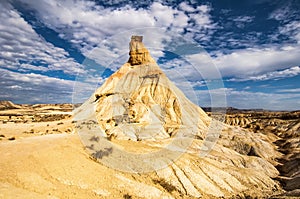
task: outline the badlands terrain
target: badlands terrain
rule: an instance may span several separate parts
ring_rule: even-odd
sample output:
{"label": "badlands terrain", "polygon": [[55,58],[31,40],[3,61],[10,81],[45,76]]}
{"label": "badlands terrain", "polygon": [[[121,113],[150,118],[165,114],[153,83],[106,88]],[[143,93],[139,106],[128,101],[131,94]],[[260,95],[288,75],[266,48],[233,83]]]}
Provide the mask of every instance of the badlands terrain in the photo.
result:
{"label": "badlands terrain", "polygon": [[1,152],[0,167],[0,198],[179,198],[300,198],[299,138],[300,112],[274,112],[258,110],[244,110],[228,109],[224,122],[218,121],[209,109],[203,109],[192,103],[168,78],[156,63],[142,42],[142,36],[132,36],[129,46],[129,60],[107,79],[105,83],[94,92],[86,102],[74,109],[71,104],[19,105],[6,101],[0,103],[0,148]]}
{"label": "badlands terrain", "polygon": [[[224,156],[223,164],[217,164],[207,156],[204,161],[182,162],[178,161],[172,168],[155,172],[142,174],[135,174],[116,171],[98,163],[86,153],[84,146],[81,142],[78,135],[74,132],[75,124],[72,119],[72,105],[64,104],[16,105],[10,102],[2,102],[0,114],[0,145],[1,151],[0,168],[0,198],[194,198],[199,197],[195,194],[198,189],[192,189],[194,183],[206,182],[208,195],[201,194],[203,198],[217,198],[221,191],[224,192],[225,188],[232,191],[225,191],[224,198],[300,198],[299,165],[300,156],[299,141],[300,111],[290,112],[248,111],[227,109],[226,123],[249,130],[253,134],[262,133],[270,145],[276,149],[272,163],[277,168],[269,170],[271,166],[265,162],[266,166],[258,169],[254,172],[247,172],[248,164],[255,164],[256,154],[248,156],[241,151],[240,157],[232,159],[226,151],[220,156]],[[225,173],[225,166],[227,161],[231,161],[233,165],[230,168],[233,174],[235,170],[245,170],[242,176],[236,176],[236,181],[228,182],[230,176]],[[243,178],[253,176],[253,187],[261,192],[251,192],[250,182],[238,182]],[[207,182],[216,179],[223,175],[223,182],[218,182],[222,188],[217,189]],[[195,167],[201,168],[202,172],[191,174]],[[265,176],[264,171],[273,173],[271,179]],[[185,188],[181,185],[185,182],[190,182],[190,188]],[[253,153],[248,145],[244,148],[249,154]],[[238,186],[246,186],[243,190],[237,191]],[[246,156],[253,159],[250,163],[245,160]],[[208,164],[213,164],[214,168],[210,172]],[[273,186],[269,191],[264,189],[272,184]],[[217,148],[211,152],[216,155],[219,149]],[[172,172],[177,173],[177,179],[172,176]],[[193,154],[185,154],[193,160]],[[181,170],[180,166],[190,165]],[[254,178],[262,175],[262,179]],[[206,175],[213,171],[212,176]],[[214,158],[222,158],[218,155]],[[133,147],[127,144],[128,148]],[[140,144],[139,148],[144,147]]]}

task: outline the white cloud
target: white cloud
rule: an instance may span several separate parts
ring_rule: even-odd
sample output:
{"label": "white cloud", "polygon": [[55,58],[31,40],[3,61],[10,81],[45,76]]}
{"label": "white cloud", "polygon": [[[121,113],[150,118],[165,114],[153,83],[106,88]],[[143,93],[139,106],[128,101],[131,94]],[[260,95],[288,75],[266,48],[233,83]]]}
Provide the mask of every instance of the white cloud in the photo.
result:
{"label": "white cloud", "polygon": [[159,65],[161,66],[160,67],[171,81],[192,101],[197,104],[196,94],[195,96],[194,88],[195,86],[199,86],[203,84],[205,85],[205,82],[200,80],[202,79],[199,72],[189,63],[184,59],[183,59],[176,58]]}
{"label": "white cloud", "polygon": [[[193,31],[197,31],[207,29],[211,29],[216,27],[216,24],[214,24],[209,13],[211,10],[211,8],[207,5],[202,5],[198,6],[195,8],[185,2],[181,2],[178,7],[181,10],[188,14],[186,15],[188,16],[187,21],[192,22],[194,22],[197,28]],[[190,24],[188,28],[193,28]]]}
{"label": "white cloud", "polygon": [[177,12],[177,10],[175,10],[168,6],[162,5],[161,3],[155,2],[150,6],[150,11],[152,16],[149,15],[149,17],[153,18],[151,17],[153,16],[156,22],[155,24],[159,26],[166,25],[170,25],[174,20],[175,16],[174,16]]}
{"label": "white cloud", "polygon": [[295,39],[298,43],[299,45],[300,41],[300,22],[298,21],[292,21],[284,25],[279,27],[279,33],[285,35],[289,36],[291,39]]}
{"label": "white cloud", "polygon": [[244,22],[248,23],[253,21],[254,17],[255,16],[239,16],[235,18],[234,17],[233,21],[238,22]]}
{"label": "white cloud", "polygon": [[161,67],[165,69],[171,68],[171,70],[176,70],[187,76],[190,81],[216,79],[220,79],[228,77],[236,77],[230,80],[238,81],[255,80],[262,80],[280,78],[289,77],[297,75],[299,67],[293,67],[296,65],[300,64],[300,49],[295,46],[284,46],[280,48],[266,48],[262,49],[256,48],[250,49],[237,50],[229,54],[218,54],[214,57],[211,58],[207,53],[199,53],[182,56],[186,61],[191,63],[192,65],[183,62],[179,62],[179,60],[173,60]]}
{"label": "white cloud", "polygon": [[211,8],[207,5],[199,5],[201,6],[197,6],[197,10],[203,13],[207,13],[211,11]]}
{"label": "white cloud", "polygon": [[296,76],[300,74],[300,68],[299,66],[295,66],[293,67],[279,71],[274,71],[270,72],[260,75],[252,76],[241,79],[238,79],[234,78],[230,79],[230,81],[249,81],[247,80],[262,81],[266,80],[275,79],[286,78]]}
{"label": "white cloud", "polygon": [[240,16],[236,17],[232,19],[235,23],[235,25],[239,28],[244,28],[247,24],[248,23],[252,22],[254,20],[254,16]]}
{"label": "white cloud", "polygon": [[269,19],[275,19],[279,21],[284,20],[285,20],[288,13],[289,13],[289,9],[285,7],[284,9],[280,8],[282,9],[278,9],[271,13],[269,17]]}
{"label": "white cloud", "polygon": [[192,6],[187,4],[186,2],[183,2],[179,4],[179,9],[190,13],[191,12],[196,12],[196,9],[192,7]]}
{"label": "white cloud", "polygon": [[[153,2],[146,8],[134,8],[128,5],[124,7],[116,8],[106,8],[96,5],[96,3],[91,1],[76,1],[72,0],[57,2],[53,0],[45,1],[40,1],[34,1],[22,2],[26,7],[35,11],[44,24],[58,32],[61,37],[71,42],[78,47],[85,56],[95,59],[100,63],[106,63],[113,59],[122,55],[121,52],[127,52],[129,39],[132,33],[143,33],[145,40],[148,40],[149,45],[145,41],[146,46],[162,50],[172,41],[172,34],[182,35],[184,28],[193,29],[194,33],[201,34],[203,38],[208,37],[208,29],[212,30],[215,26],[212,21],[210,15],[210,7],[206,5],[198,6],[194,11],[198,13],[188,13],[182,9],[182,5],[186,11],[189,5],[182,3],[180,8],[176,8],[157,2]],[[99,45],[102,54],[95,56],[91,51],[94,47]],[[114,37],[109,40],[109,43],[118,38],[115,42],[105,46],[102,42],[110,38],[110,36]],[[188,22],[191,18],[195,21],[196,27]],[[160,51],[157,56],[163,55]],[[122,51],[125,46],[126,51]],[[104,57],[109,54],[109,57]]]}
{"label": "white cloud", "polygon": [[32,73],[27,73],[27,74],[15,72],[8,70],[4,69],[0,69],[1,73],[2,73],[1,78],[13,81],[18,81],[24,83],[29,83],[35,85],[47,85],[59,88],[62,87],[67,87],[69,88],[73,86],[74,82],[75,81],[61,79],[53,77],[49,77],[49,76]]}
{"label": "white cloud", "polygon": [[44,75],[37,74],[31,73],[26,74],[12,71],[0,68],[0,79],[1,77],[0,86],[0,92],[6,94],[0,96],[0,100],[5,100],[9,99],[16,102],[27,103],[61,103],[72,102],[72,97],[75,98],[76,102],[82,102],[92,94],[96,86],[95,82],[84,82],[68,80],[61,79]]}
{"label": "white cloud", "polygon": [[232,88],[218,88],[220,89],[215,89],[207,91],[208,90],[200,90],[196,92],[200,102],[200,106],[211,106],[211,94],[213,94],[217,97],[219,96],[223,96],[225,91],[227,101],[226,105],[238,108],[245,109],[251,109],[258,108],[256,109],[277,110],[300,110],[300,93],[270,93],[256,92],[242,91],[236,90]]}
{"label": "white cloud", "polygon": [[[211,60],[208,54],[204,53],[200,53],[196,54],[184,56],[180,58],[173,59],[162,64],[159,65],[173,83],[174,82],[177,87],[182,90],[185,95],[193,102],[199,105],[203,105],[202,97],[197,96],[198,88],[204,88],[212,89],[212,92],[209,93],[209,98],[212,99],[211,103],[215,106],[226,106],[225,92],[222,89],[224,86],[222,78],[218,70],[214,65]],[[216,88],[220,88],[220,90],[213,90]]]}
{"label": "white cloud", "polygon": [[[219,28],[218,23],[214,22],[210,14],[211,8],[207,5],[202,5],[196,7],[197,12],[188,13],[189,19],[189,25],[185,28],[192,34],[191,37],[203,42],[206,41],[206,42],[211,40],[213,33]],[[190,36],[187,33],[186,36]]]}
{"label": "white cloud", "polygon": [[[21,2],[29,8],[35,10],[39,18],[49,27],[60,33],[61,37],[68,40],[78,47],[84,55],[95,60],[102,65],[106,66],[120,57],[124,57],[122,53],[128,52],[128,42],[131,34],[144,34],[144,40],[147,47],[155,49],[152,53],[156,59],[163,55],[162,51],[176,39],[172,34],[176,34],[189,39],[195,38],[204,41],[210,40],[212,34],[217,27],[217,23],[213,22],[210,13],[211,7],[207,5],[200,5],[197,7],[193,7],[185,2],[180,3],[178,8],[165,5],[163,3],[155,2],[150,4],[148,8],[134,8],[128,5],[124,7],[116,8],[106,8],[97,5],[92,1],[76,1],[72,0],[57,2],[53,0],[45,1],[35,1]],[[293,66],[299,64],[299,46],[292,50],[282,49],[270,45],[269,48],[254,47],[242,50],[237,50],[229,54],[218,54],[215,62],[224,76],[235,76],[239,77],[260,74]],[[240,16],[232,20],[241,23],[246,23],[250,22],[255,18],[252,16]],[[10,59],[11,55],[7,50],[3,55]],[[242,41],[231,41],[232,46],[236,43],[238,46]],[[186,28],[189,32],[183,35],[183,28]],[[93,49],[95,45],[99,45],[99,48]],[[169,28],[172,32],[165,32]],[[289,30],[281,30],[283,33]],[[285,28],[290,30],[291,26]],[[165,27],[156,29],[154,27]]]}
{"label": "white cloud", "polygon": [[8,89],[17,89],[18,90],[22,89],[22,87],[18,85],[10,85],[12,86],[7,86]]}
{"label": "white cloud", "polygon": [[[131,34],[139,34],[144,35],[144,42],[156,59],[164,55],[163,50],[168,49],[172,52],[173,42],[177,44],[182,41],[178,38],[183,37],[190,41],[194,38],[212,42],[211,36],[221,24],[217,24],[210,15],[212,8],[207,5],[191,6],[183,1],[178,7],[170,6],[158,2],[150,3],[147,8],[135,8],[129,5],[117,8],[106,8],[99,6],[93,1],[70,0],[62,1],[47,0],[35,1],[14,1],[20,3],[36,13],[37,17],[48,27],[56,31],[60,37],[69,41],[73,44],[86,56],[94,59],[100,63],[115,70],[128,59],[128,44]],[[261,79],[276,78],[291,76],[298,73],[298,68],[288,68],[299,65],[300,61],[299,55],[300,49],[297,45],[267,45],[263,46],[252,45],[257,43],[257,36],[249,37],[250,33],[240,40],[228,38],[234,35],[228,34],[219,39],[229,41],[232,46],[237,46],[243,43],[247,43],[247,49],[233,51],[227,54],[218,52],[213,60],[219,68],[215,68],[209,57],[201,54],[187,53],[181,56],[199,69],[201,75],[186,63],[175,60],[165,65],[166,73],[170,72],[169,76],[174,77],[176,83],[186,88],[191,88],[195,86],[205,86],[205,82],[200,78],[211,79],[220,77],[219,71],[226,77]],[[56,47],[46,41],[36,33],[30,25],[21,17],[19,13],[8,4],[2,2],[0,8],[2,13],[0,27],[0,64],[8,68],[15,69],[25,72],[36,70],[42,71],[51,70],[61,70],[69,74],[74,74],[74,68],[81,68],[68,54],[65,50]],[[32,95],[45,96],[45,91],[53,90],[51,99],[68,101],[71,95],[73,81],[58,79],[31,73],[27,74],[15,73],[5,71],[6,77],[1,85],[3,93],[8,93],[14,99],[26,98],[25,90],[32,89]],[[222,90],[211,90],[211,93],[225,92],[229,95],[230,103],[242,107],[253,105],[257,107],[261,104],[255,104],[257,97],[262,98],[262,104],[274,104],[274,107],[279,107],[279,99],[286,101],[291,109],[294,103],[280,94],[275,95],[260,93],[243,92],[232,89],[224,89]],[[77,100],[90,96],[84,91],[89,84],[87,93],[92,91],[95,85],[103,81],[99,74],[95,75],[92,70],[86,71],[86,75],[79,80],[78,84],[85,83],[77,87]],[[287,21],[278,29],[278,33],[290,36],[300,42],[299,22],[293,21]],[[253,21],[253,16],[240,16],[232,20],[237,23],[245,24]],[[34,61],[40,61],[50,67],[41,67],[35,66]],[[278,20],[282,20],[285,15],[276,13],[273,17]],[[10,93],[8,89],[22,91],[19,97],[16,91]],[[19,60],[29,60],[28,63],[19,64]],[[221,48],[226,48],[228,43],[223,42]],[[187,79],[191,81],[188,85],[184,83]],[[208,92],[207,103],[211,98]],[[171,66],[177,68],[168,71]],[[288,95],[285,97],[295,97],[295,95]],[[99,44],[98,50],[93,48]],[[174,52],[179,49],[173,48]],[[111,3],[116,4],[117,0]]]}
{"label": "white cloud", "polygon": [[[24,71],[33,69],[43,71],[50,71],[61,70],[68,74],[76,74],[77,71],[82,71],[82,66],[75,62],[64,49],[53,46],[53,44],[47,42],[36,33],[33,29],[8,2],[1,1],[0,6],[1,19],[0,28],[0,59],[2,59],[0,63],[2,67],[8,68],[16,70],[20,69]],[[33,65],[44,64],[49,66],[46,68]],[[37,62],[37,64],[32,63]]]}
{"label": "white cloud", "polygon": [[277,92],[282,93],[298,93],[299,95],[300,91],[300,88],[297,88],[293,89],[278,89]]}
{"label": "white cloud", "polygon": [[291,67],[299,65],[300,61],[300,57],[299,56],[300,52],[300,48],[298,46],[294,47],[290,46],[285,48],[258,48],[237,50],[229,54],[218,54],[214,61],[220,70],[224,77],[229,76],[234,76],[238,78],[243,78],[255,75],[257,75],[278,70],[282,70]]}
{"label": "white cloud", "polygon": [[[190,63],[197,69],[199,75],[199,73],[200,73],[203,80],[218,79],[222,79],[222,76],[220,72],[219,68],[217,68],[213,61],[213,59],[207,53],[203,52],[204,53],[199,53],[185,56]],[[198,79],[199,81],[199,77],[198,75]],[[194,72],[192,71],[191,71],[192,73]]]}
{"label": "white cloud", "polygon": [[[154,18],[150,16],[150,12],[146,10],[142,9],[137,10],[129,6],[123,7],[119,9],[105,8],[98,6],[92,1],[76,1],[71,0],[58,3],[56,1],[50,0],[51,1],[25,2],[30,9],[34,9],[43,22],[48,26],[61,34],[64,38],[74,42],[75,43],[79,43],[87,49],[94,45],[101,43],[101,41],[107,37],[121,32],[128,29],[143,27],[150,27],[154,26],[155,20]],[[158,16],[160,21],[164,21],[171,17],[167,12],[168,16]],[[158,2],[155,7],[159,7]]]}
{"label": "white cloud", "polygon": [[274,10],[274,11],[270,13],[269,18],[270,19],[274,19],[281,22],[285,23],[289,21],[290,19],[291,18],[299,12],[300,11],[295,10],[292,5],[288,0],[287,2],[283,3],[279,8]]}
{"label": "white cloud", "polygon": [[[166,47],[168,48],[175,38],[181,38],[183,29],[190,26],[188,13],[179,9],[156,2],[150,4],[148,8],[141,8],[137,9],[130,6],[122,7],[115,9],[98,6],[92,1],[76,1],[71,0],[58,2],[53,0],[45,1],[34,1],[23,2],[15,0],[16,3],[21,3],[32,12],[33,10],[39,19],[48,27],[56,31],[60,37],[69,41],[78,47],[82,54],[95,60],[102,65],[107,66],[115,70],[120,66],[120,62],[124,63],[128,58],[128,42],[132,34],[144,35],[144,43],[151,51],[152,56],[156,59],[164,55],[163,51]],[[46,87],[61,88],[65,92],[69,92],[71,85],[69,85],[72,81],[64,81],[58,78],[52,78],[45,76],[32,73],[32,71],[39,71],[46,72],[52,70],[62,70],[66,73],[71,74],[76,74],[75,68],[82,67],[72,59],[64,49],[58,48],[47,42],[35,32],[32,28],[10,4],[4,4],[8,7],[2,10],[8,20],[4,21],[0,26],[1,32],[0,43],[3,44],[1,54],[3,65],[26,73],[23,76],[18,73],[9,73],[10,81],[7,78],[7,85],[2,88],[27,89],[31,88],[38,93],[49,89],[43,89]],[[201,30],[205,31],[212,27],[209,15],[210,8],[207,5],[199,6],[194,10],[202,17],[198,17],[193,13],[193,17]],[[104,80],[89,70],[85,68],[85,77],[81,76],[77,77],[79,82],[85,82],[94,85]],[[36,66],[35,61],[37,61],[44,65],[48,65],[48,67],[42,67]],[[186,69],[186,75],[195,75]],[[82,93],[82,89],[78,87],[75,92]],[[20,35],[15,40],[13,34]],[[52,94],[59,92],[55,88]],[[7,28],[10,26],[15,27],[15,29]],[[21,63],[22,59],[27,62]],[[19,47],[17,43],[23,44]],[[93,47],[99,45],[97,49]],[[102,72],[97,70],[97,74]],[[64,100],[68,101],[69,97]]]}
{"label": "white cloud", "polygon": [[36,66],[31,64],[23,63],[19,65],[21,67],[17,70],[21,72],[26,72],[34,70],[37,71],[42,71],[46,72],[44,71],[49,71],[49,68],[41,66]]}
{"label": "white cloud", "polygon": [[159,65],[166,74],[167,74],[170,79],[179,85],[184,81],[188,81],[194,86],[205,86],[205,81],[209,81],[212,79],[218,79],[222,80],[222,77],[217,67],[213,63],[211,57],[206,53],[198,53],[196,54],[181,56],[181,58],[176,58]]}
{"label": "white cloud", "polygon": [[278,35],[283,35],[287,36],[290,40],[294,40],[298,42],[299,45],[300,41],[300,28],[299,15],[300,13],[298,9],[297,11],[297,7],[294,7],[291,2],[287,1],[286,3],[282,5],[279,9],[277,9],[274,11],[269,15],[269,19],[274,19],[278,21],[281,25],[278,28],[278,32],[274,33],[274,35],[272,35],[272,38],[276,39],[280,36]]}

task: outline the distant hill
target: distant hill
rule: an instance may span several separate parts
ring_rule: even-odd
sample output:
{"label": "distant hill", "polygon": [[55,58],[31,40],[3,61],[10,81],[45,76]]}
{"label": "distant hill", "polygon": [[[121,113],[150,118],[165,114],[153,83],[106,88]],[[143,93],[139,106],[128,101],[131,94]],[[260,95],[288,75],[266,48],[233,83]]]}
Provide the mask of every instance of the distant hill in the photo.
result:
{"label": "distant hill", "polygon": [[270,110],[258,109],[240,109],[232,107],[200,107],[206,112],[213,112],[211,111],[218,112],[234,113],[247,112],[252,112],[250,111],[257,112],[268,111]]}
{"label": "distant hill", "polygon": [[10,101],[0,101],[0,110],[12,109],[16,109],[23,108],[19,105],[17,105]]}

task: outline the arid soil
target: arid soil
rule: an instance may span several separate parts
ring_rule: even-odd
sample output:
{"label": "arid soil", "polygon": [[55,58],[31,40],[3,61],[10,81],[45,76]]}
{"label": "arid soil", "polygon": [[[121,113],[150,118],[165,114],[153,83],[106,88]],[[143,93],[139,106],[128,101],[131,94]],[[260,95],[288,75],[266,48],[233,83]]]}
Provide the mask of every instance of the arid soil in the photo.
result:
{"label": "arid soil", "polygon": [[[74,131],[75,123],[72,122],[72,105],[67,104],[61,105],[20,105],[4,104],[0,112],[0,149],[1,153],[0,166],[0,198],[196,198],[200,197],[205,198],[300,198],[299,137],[299,112],[236,111],[227,113],[225,123],[249,130],[254,134],[261,134],[262,145],[239,145],[241,137],[228,135],[222,133],[219,142],[208,157],[201,159],[194,158],[201,140],[197,141],[188,149],[187,153],[171,166],[160,171],[144,174],[133,174],[114,170],[96,162],[87,153],[78,136]],[[139,149],[146,150],[157,148],[158,142],[151,143],[115,140],[114,142],[130,151]],[[268,157],[268,151],[259,151],[258,149],[266,150],[266,146],[273,146],[277,151]],[[273,169],[266,160],[264,169],[260,166],[265,158],[276,167],[278,171]],[[276,183],[270,187],[273,182],[266,176],[272,176]],[[201,182],[202,187],[197,187],[197,182]],[[227,137],[234,141],[227,143]],[[228,144],[227,148],[220,147]],[[255,166],[258,170],[253,173]],[[211,195],[204,194],[211,191]],[[256,192],[261,189],[261,193]]]}
{"label": "arid soil", "polygon": [[[167,76],[151,56],[149,51],[142,42],[143,36],[132,35],[129,45],[129,59],[113,74],[79,107],[73,113],[73,118],[76,123],[76,131],[86,147],[86,150],[94,160],[115,170],[114,178],[125,171],[136,180],[132,181],[127,177],[123,178],[124,183],[129,180],[131,184],[142,182],[142,186],[159,188],[158,191],[141,195],[132,192],[131,189],[127,190],[128,194],[134,197],[155,198],[180,198],[184,197],[195,198],[268,197],[277,194],[281,194],[283,190],[275,179],[279,174],[276,160],[280,155],[273,143],[273,139],[262,133],[254,133],[236,126],[230,126],[219,121],[220,114],[209,117],[200,107],[189,100],[184,94]],[[121,188],[117,190],[124,192]]]}
{"label": "arid soil", "polygon": [[[235,110],[229,109],[226,116],[225,123],[235,126],[239,126],[249,130],[255,133],[262,133],[268,136],[273,142],[273,144],[277,146],[277,150],[282,154],[277,158],[279,164],[276,166],[280,173],[280,174],[277,178],[281,183],[286,192],[281,195],[282,199],[283,198],[290,196],[300,197],[300,111],[295,111],[289,112],[283,111],[279,112],[273,111]],[[276,196],[279,198],[281,196]]]}
{"label": "arid soil", "polygon": [[71,117],[73,105],[69,104],[47,104],[25,105],[16,105],[9,101],[5,101],[0,103],[0,133],[1,131],[0,139],[3,141],[8,140],[12,140],[31,136],[51,134],[70,133],[72,132]]}

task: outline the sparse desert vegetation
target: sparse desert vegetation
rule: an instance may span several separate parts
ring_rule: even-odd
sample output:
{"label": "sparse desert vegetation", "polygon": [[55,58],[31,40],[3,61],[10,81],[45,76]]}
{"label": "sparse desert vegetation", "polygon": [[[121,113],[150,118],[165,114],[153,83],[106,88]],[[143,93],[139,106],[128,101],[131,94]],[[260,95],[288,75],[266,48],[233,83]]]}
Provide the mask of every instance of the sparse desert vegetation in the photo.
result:
{"label": "sparse desert vegetation", "polygon": [[[26,121],[28,120],[17,121],[15,117],[6,117],[9,112],[15,115],[18,110],[22,113],[18,118],[30,118],[40,113],[31,109],[26,111],[26,108],[12,109],[8,108],[3,110],[5,115],[0,114],[8,122],[0,124],[0,145],[1,149],[11,153],[24,147],[28,150],[26,154],[16,154],[12,156],[6,156],[0,163],[6,175],[2,174],[0,181],[4,187],[9,187],[13,190],[19,190],[20,193],[33,194],[37,192],[36,198],[40,198],[44,194],[42,190],[61,197],[63,194],[48,188],[47,183],[51,183],[53,187],[61,187],[65,190],[72,190],[81,196],[85,196],[94,193],[90,188],[84,189],[80,187],[80,183],[75,181],[67,183],[71,176],[61,173],[57,173],[55,178],[60,179],[57,185],[54,181],[46,177],[53,168],[44,166],[44,164],[53,163],[57,161],[56,153],[65,153],[63,148],[67,147],[66,154],[61,157],[66,161],[72,161],[66,164],[71,167],[72,162],[77,161],[76,154],[70,155],[71,151],[80,151],[84,154],[82,145],[78,139],[77,135],[68,134],[73,131],[74,122],[72,122],[71,109],[66,112],[61,111],[61,116],[57,116],[57,108],[53,117],[39,117],[42,118],[52,118],[52,121]],[[282,198],[299,196],[299,138],[299,112],[274,112],[264,111],[260,112],[247,110],[249,111],[243,111],[227,112],[225,123],[244,128],[254,133],[261,133],[267,136],[264,138],[277,149],[278,153],[273,162],[280,173],[273,178],[279,182],[274,198]],[[149,185],[153,184],[157,189],[172,195],[176,198],[183,197],[187,193],[178,185],[174,184],[174,180],[166,178],[160,173],[158,177],[150,177],[149,182],[145,176],[144,183]],[[34,169],[29,172],[30,157],[35,145],[39,143],[41,153],[47,153],[51,150],[51,159],[34,155],[36,160],[35,167],[46,167],[47,173]],[[19,173],[17,179],[31,186],[36,186],[34,185],[36,178],[44,181],[43,187],[29,188],[23,187],[21,192],[17,187],[21,184],[10,180],[13,176],[13,172]],[[236,147],[241,154],[246,153],[250,155],[260,156],[261,152],[251,152],[251,146],[246,144]],[[104,167],[87,157],[84,161],[86,165],[95,164],[92,168],[88,168],[87,172],[93,173]],[[112,194],[119,195],[114,191],[107,187],[104,191],[97,190],[98,196],[104,197]],[[119,196],[125,198],[134,198],[139,195],[135,191],[129,192]],[[240,193],[240,198],[251,198],[251,192]],[[22,161],[24,168],[20,168],[16,165],[18,161]],[[48,110],[43,109],[43,114],[51,114],[52,110]],[[51,133],[59,135],[58,137],[49,137]],[[41,137],[40,141],[28,137]],[[116,178],[107,167],[105,170]],[[124,183],[125,178],[121,177],[121,183]],[[90,182],[90,184],[85,186],[91,187],[94,182]],[[72,184],[77,185],[73,188],[69,187]],[[55,147],[60,147],[56,150],[50,148]],[[17,143],[6,145],[13,141]],[[41,144],[49,141],[48,145]],[[71,156],[66,160],[67,154]],[[27,180],[33,176],[32,181]],[[18,160],[11,162],[13,158]],[[80,175],[84,175],[84,169]],[[80,156],[78,160],[84,158]],[[131,175],[126,175],[126,179]],[[104,175],[103,171],[99,172]],[[270,192],[268,197],[271,197]],[[59,107],[62,105],[55,105]],[[281,188],[283,190],[278,192]]]}
{"label": "sparse desert vegetation", "polygon": [[3,138],[6,138],[10,141],[25,137],[31,136],[51,134],[64,133],[70,133],[73,131],[72,122],[72,115],[73,105],[69,104],[55,104],[21,105],[17,105],[11,102],[7,101],[2,101],[0,104],[0,131],[3,132],[1,141],[7,140]]}
{"label": "sparse desert vegetation", "polygon": [[[41,198],[47,194],[63,197],[69,196],[76,193],[77,196],[90,196],[90,198],[109,198],[113,195],[122,198],[135,198],[144,195],[134,190],[125,188],[123,193],[111,188],[111,186],[103,186],[103,182],[112,182],[104,180],[98,181],[90,176],[94,173],[100,178],[109,179],[110,177],[115,180],[114,185],[127,183],[127,178],[132,184],[138,176],[125,174],[116,177],[113,171],[95,162],[85,155],[82,145],[78,139],[77,134],[73,135],[69,134],[74,124],[71,120],[71,116],[70,111],[64,114],[65,117],[55,117],[64,119],[60,120],[36,122],[18,122],[14,123],[10,121],[5,124],[0,124],[0,149],[6,151],[4,157],[0,162],[3,173],[0,179],[2,195],[7,196],[15,192],[15,195],[20,194],[25,194],[34,198]],[[272,198],[283,198],[299,196],[299,153],[299,112],[291,112],[289,117],[288,112],[272,112],[264,111],[259,113],[254,111],[248,112],[242,111],[233,113],[228,111],[225,122],[229,124],[235,121],[234,125],[242,127],[256,133],[260,132],[266,135],[272,145],[277,148],[280,153],[276,160],[275,164],[280,173],[275,179],[278,181],[283,189],[279,194],[278,190],[273,192],[277,195]],[[166,192],[176,198],[181,198],[186,194],[180,185],[174,184],[174,179],[163,178],[164,174],[155,175],[152,174],[144,176],[143,184],[154,186],[156,191]],[[242,193],[235,197],[245,198],[252,198],[250,193]],[[62,171],[69,167],[71,172],[67,174]],[[15,112],[15,109],[6,109],[5,112]],[[24,186],[13,180],[15,178],[22,182]],[[90,173],[85,177],[83,177],[84,182],[79,182],[86,173]],[[76,170],[82,168],[80,173],[75,174]],[[62,169],[54,170],[59,164]],[[49,134],[58,134],[58,137],[53,137]],[[45,172],[36,168],[46,168]],[[22,162],[22,167],[17,166],[20,161]],[[59,158],[65,162],[62,166]],[[41,183],[38,187],[36,184],[37,180]],[[61,192],[53,187],[65,190]],[[76,161],[84,161],[78,165]],[[147,189],[147,187],[139,187],[139,189]],[[39,153],[33,152],[38,149]],[[77,156],[80,150],[81,155]],[[259,131],[256,126],[260,126]],[[49,175],[54,176],[49,179]],[[97,186],[102,188],[100,191]],[[12,153],[16,155],[8,155]],[[46,155],[48,152],[50,156]],[[40,139],[36,140],[35,137]]]}

